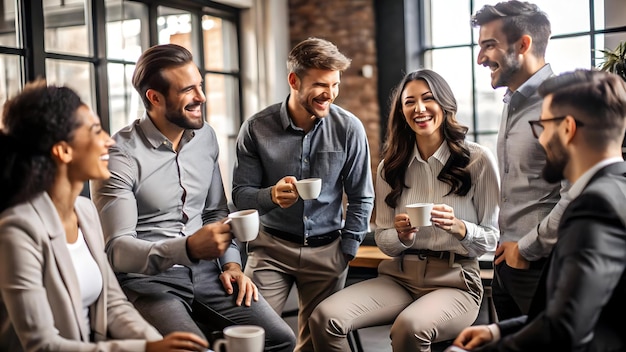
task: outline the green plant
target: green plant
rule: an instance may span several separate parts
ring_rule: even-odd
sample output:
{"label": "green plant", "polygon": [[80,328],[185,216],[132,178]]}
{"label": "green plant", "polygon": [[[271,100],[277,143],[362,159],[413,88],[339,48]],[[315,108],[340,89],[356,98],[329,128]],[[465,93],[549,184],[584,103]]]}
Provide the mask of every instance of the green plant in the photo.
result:
{"label": "green plant", "polygon": [[626,82],[626,42],[620,42],[617,47],[613,50],[606,49],[597,51],[601,52],[604,56],[604,61],[599,64],[598,68],[603,71],[611,72],[620,75]]}
{"label": "green plant", "polygon": [[[614,73],[622,77],[623,80],[626,81],[626,42],[620,42],[617,47],[613,50],[606,49],[604,50],[599,50],[604,56],[604,61],[599,64],[598,68],[603,71]],[[622,155],[626,160],[626,136],[622,143]]]}

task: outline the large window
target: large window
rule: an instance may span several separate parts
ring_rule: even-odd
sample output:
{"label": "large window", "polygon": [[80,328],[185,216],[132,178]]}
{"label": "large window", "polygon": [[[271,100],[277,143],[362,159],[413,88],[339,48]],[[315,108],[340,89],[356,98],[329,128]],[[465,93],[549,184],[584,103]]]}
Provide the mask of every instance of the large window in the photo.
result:
{"label": "large window", "polygon": [[8,97],[17,93],[21,87],[24,80],[23,76],[24,66],[23,67],[25,51],[23,48],[23,43],[20,31],[17,30],[21,25],[18,19],[15,0],[0,0],[0,10],[2,14],[0,18],[0,109]]}
{"label": "large window", "polygon": [[[417,61],[409,65],[431,68],[441,74],[451,85],[459,104],[459,120],[470,128],[470,138],[490,148],[495,152],[495,145],[502,107],[502,98],[505,92],[502,88],[495,90],[491,88],[488,69],[476,65],[477,54],[479,50],[477,46],[478,30],[470,25],[470,17],[485,4],[495,4],[500,1],[472,0],[450,0],[444,1],[422,0],[422,21],[417,21],[418,31],[423,34],[418,53],[415,57]],[[546,54],[546,60],[557,74],[575,69],[596,67],[601,61],[602,55],[596,50],[616,47],[618,42],[626,40],[626,0],[573,0],[565,1],[543,0],[531,0],[548,14],[552,27],[552,35]]]}
{"label": "large window", "polygon": [[16,94],[26,82],[42,77],[50,83],[68,86],[76,90],[81,97],[100,117],[105,128],[112,134],[144,114],[144,107],[140,98],[132,86],[131,81],[136,62],[143,51],[154,44],[175,43],[183,46],[191,51],[204,79],[206,98],[205,118],[216,131],[220,145],[220,163],[226,194],[230,197],[234,142],[241,121],[238,19],[239,13],[237,9],[207,1],[202,4],[196,0],[0,0],[0,9],[3,15],[0,19],[0,110],[8,97]]}

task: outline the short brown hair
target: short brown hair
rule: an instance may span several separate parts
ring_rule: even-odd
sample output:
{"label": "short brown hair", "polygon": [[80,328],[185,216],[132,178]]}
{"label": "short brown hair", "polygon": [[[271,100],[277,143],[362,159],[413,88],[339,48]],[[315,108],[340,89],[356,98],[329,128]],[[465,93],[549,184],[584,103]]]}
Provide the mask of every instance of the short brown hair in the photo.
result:
{"label": "short brown hair", "polygon": [[580,128],[590,148],[602,149],[614,142],[622,142],[626,125],[626,83],[616,74],[595,70],[579,69],[547,79],[539,86],[538,93],[543,97],[553,95],[550,107],[551,112],[558,115],[571,115],[585,125]]}
{"label": "short brown hair", "polygon": [[151,104],[146,96],[147,89],[153,89],[166,96],[171,84],[162,76],[162,70],[169,68],[174,68],[182,66],[194,61],[192,55],[185,47],[174,44],[155,45],[147,50],[138,59],[132,79],[132,84],[140,96],[146,109],[150,110]]}
{"label": "short brown hair", "polygon": [[314,37],[310,37],[296,45],[289,54],[287,62],[287,66],[289,73],[293,72],[300,78],[307,70],[312,68],[317,69],[337,71],[344,71],[350,66],[351,60],[341,53],[334,44],[326,40]]}

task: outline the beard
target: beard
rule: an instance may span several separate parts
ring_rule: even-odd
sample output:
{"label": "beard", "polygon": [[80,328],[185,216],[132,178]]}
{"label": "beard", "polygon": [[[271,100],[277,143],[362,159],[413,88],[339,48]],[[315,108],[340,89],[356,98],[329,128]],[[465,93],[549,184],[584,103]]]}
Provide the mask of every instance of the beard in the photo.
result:
{"label": "beard", "polygon": [[555,135],[548,141],[547,148],[544,148],[551,152],[544,151],[546,154],[546,163],[542,171],[542,176],[548,183],[557,183],[564,179],[564,170],[569,160],[569,156],[563,145],[559,141],[557,136]]}
{"label": "beard", "polygon": [[300,105],[312,116],[316,118],[321,118],[325,117],[328,113],[328,111],[324,111],[324,115],[320,115],[307,100],[307,96],[298,95],[297,100]]}
{"label": "beard", "polygon": [[521,63],[517,59],[513,48],[510,48],[507,53],[502,59],[500,63],[500,74],[497,80],[493,83],[493,88],[504,87],[508,86],[512,78],[515,74],[521,70]]}
{"label": "beard", "polygon": [[[179,109],[168,101],[166,101],[166,107],[165,118],[170,122],[184,129],[200,129],[204,123],[203,119],[197,119],[199,120],[189,118]],[[197,103],[187,104],[184,109],[191,108],[203,104]]]}

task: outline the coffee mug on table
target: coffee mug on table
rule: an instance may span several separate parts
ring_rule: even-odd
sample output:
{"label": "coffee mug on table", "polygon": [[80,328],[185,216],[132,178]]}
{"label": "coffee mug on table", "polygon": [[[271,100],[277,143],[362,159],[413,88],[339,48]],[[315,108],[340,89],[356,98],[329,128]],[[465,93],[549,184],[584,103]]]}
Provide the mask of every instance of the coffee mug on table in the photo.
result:
{"label": "coffee mug on table", "polygon": [[264,330],[262,327],[253,325],[233,325],[222,330],[225,338],[216,340],[213,346],[213,350],[216,352],[221,352],[221,346],[226,346],[226,352],[262,352],[264,349]]}
{"label": "coffee mug on table", "polygon": [[231,223],[232,232],[237,239],[241,242],[246,242],[254,240],[257,236],[259,231],[259,215],[257,209],[249,209],[235,212],[228,214],[228,220],[224,223]]}
{"label": "coffee mug on table", "polygon": [[319,195],[321,191],[322,183],[322,178],[305,178],[307,179],[302,179],[295,182],[295,185],[300,197],[304,200],[316,199]]}
{"label": "coffee mug on table", "polygon": [[405,206],[406,210],[408,215],[409,215],[410,221],[412,227],[418,227],[431,226],[431,212],[433,208],[434,203],[414,203]]}

